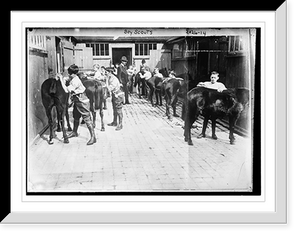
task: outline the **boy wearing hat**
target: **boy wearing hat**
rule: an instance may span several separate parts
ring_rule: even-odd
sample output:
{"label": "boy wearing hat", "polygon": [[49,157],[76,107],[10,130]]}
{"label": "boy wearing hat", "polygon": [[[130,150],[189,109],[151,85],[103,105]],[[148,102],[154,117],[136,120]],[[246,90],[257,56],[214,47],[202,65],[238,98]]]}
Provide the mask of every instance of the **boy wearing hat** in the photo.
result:
{"label": "boy wearing hat", "polygon": [[[122,108],[123,106],[124,94],[121,90],[121,84],[116,76],[113,74],[111,69],[107,68],[106,70],[107,78],[107,87],[110,92],[111,92],[112,98],[113,116],[113,120],[114,121],[109,124],[106,125],[111,126],[117,126],[115,130],[118,131],[122,129],[123,127],[122,123],[123,117]],[[118,121],[118,117],[119,119],[119,124]]]}
{"label": "boy wearing hat", "polygon": [[119,80],[122,84],[123,86],[123,90],[125,94],[125,104],[131,104],[129,103],[128,86],[127,88],[128,78],[127,67],[126,65],[128,61],[126,57],[124,56],[122,56],[121,60],[121,64],[119,66],[117,70],[117,76]]}
{"label": "boy wearing hat", "polygon": [[81,81],[77,75],[79,69],[77,65],[73,64],[67,69],[69,76],[66,80],[66,82],[70,85],[66,86],[64,79],[60,75],[59,77],[62,86],[66,93],[70,93],[73,101],[74,103],[73,115],[74,121],[74,127],[72,133],[68,135],[69,138],[78,136],[77,132],[79,124],[79,120],[81,116],[85,122],[90,133],[91,137],[87,144],[87,145],[91,145],[95,143],[96,143],[96,139],[92,122],[90,114],[90,109],[89,111],[90,105],[89,100],[85,93],[85,88]]}

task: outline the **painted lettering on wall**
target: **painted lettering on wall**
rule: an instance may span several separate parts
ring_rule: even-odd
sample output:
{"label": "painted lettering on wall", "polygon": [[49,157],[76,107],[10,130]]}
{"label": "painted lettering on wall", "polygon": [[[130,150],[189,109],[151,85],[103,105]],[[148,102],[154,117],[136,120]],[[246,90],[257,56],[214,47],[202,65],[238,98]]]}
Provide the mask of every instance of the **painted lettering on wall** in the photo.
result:
{"label": "painted lettering on wall", "polygon": [[189,35],[195,35],[202,36],[206,36],[206,31],[202,30],[194,29],[186,29],[186,34]]}
{"label": "painted lettering on wall", "polygon": [[129,35],[131,36],[136,35],[134,36],[139,35],[152,35],[153,33],[153,31],[149,29],[125,29],[124,32],[125,35]]}

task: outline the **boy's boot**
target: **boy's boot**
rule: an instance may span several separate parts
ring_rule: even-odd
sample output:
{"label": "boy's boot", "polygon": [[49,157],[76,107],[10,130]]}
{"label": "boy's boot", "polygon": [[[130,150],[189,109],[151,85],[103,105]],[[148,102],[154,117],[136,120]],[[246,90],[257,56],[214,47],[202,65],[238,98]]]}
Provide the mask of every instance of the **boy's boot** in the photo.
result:
{"label": "boy's boot", "polygon": [[118,131],[122,129],[123,128],[122,123],[123,115],[122,111],[118,111],[119,122],[116,129],[114,130]]}
{"label": "boy's boot", "polygon": [[78,137],[78,133],[77,132],[79,124],[79,120],[74,120],[74,125],[73,130],[68,136],[68,138],[77,137]]}
{"label": "boy's boot", "polygon": [[96,143],[96,139],[94,130],[93,125],[89,123],[88,125],[87,123],[87,127],[90,133],[91,137],[87,144],[87,145],[91,145],[95,143]]}

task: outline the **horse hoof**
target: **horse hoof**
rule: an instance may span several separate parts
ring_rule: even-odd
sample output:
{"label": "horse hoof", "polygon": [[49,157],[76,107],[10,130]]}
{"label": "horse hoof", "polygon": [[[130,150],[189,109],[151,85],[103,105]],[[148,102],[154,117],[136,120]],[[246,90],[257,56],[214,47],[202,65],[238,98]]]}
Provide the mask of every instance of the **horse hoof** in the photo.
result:
{"label": "horse hoof", "polygon": [[175,117],[181,117],[177,114],[172,115]]}
{"label": "horse hoof", "polygon": [[217,140],[219,138],[215,135],[212,135],[212,139]]}
{"label": "horse hoof", "polygon": [[60,132],[62,131],[61,128],[56,128],[58,129],[55,131]]}
{"label": "horse hoof", "polygon": [[64,139],[64,143],[67,144],[69,143],[69,140],[68,139]]}
{"label": "horse hoof", "polygon": [[193,142],[190,140],[189,142],[188,140],[188,145],[193,146]]}
{"label": "horse hoof", "polygon": [[105,128],[103,126],[100,131],[105,131]]}
{"label": "horse hoof", "polygon": [[72,131],[73,131],[71,127],[68,127],[67,131],[71,132]]}
{"label": "horse hoof", "polygon": [[48,143],[50,145],[51,145],[55,143],[51,140],[49,140]]}
{"label": "horse hoof", "polygon": [[235,145],[235,140],[230,140],[230,144],[233,145]]}

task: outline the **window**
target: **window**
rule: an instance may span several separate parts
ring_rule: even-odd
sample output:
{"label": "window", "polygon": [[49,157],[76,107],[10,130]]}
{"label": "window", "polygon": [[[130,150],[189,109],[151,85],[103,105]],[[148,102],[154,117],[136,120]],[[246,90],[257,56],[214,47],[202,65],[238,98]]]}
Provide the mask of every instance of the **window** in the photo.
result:
{"label": "window", "polygon": [[174,44],[173,47],[172,54],[172,58],[182,58],[183,56],[183,44]]}
{"label": "window", "polygon": [[42,50],[46,50],[46,36],[30,34],[28,34],[28,45],[29,47],[38,49]]}
{"label": "window", "polygon": [[150,50],[156,50],[157,48],[157,44],[155,43],[151,44],[153,43],[138,43],[136,44],[135,45],[135,55],[138,56],[146,56],[150,55]]}
{"label": "window", "polygon": [[244,44],[242,38],[242,36],[229,36],[229,38],[228,53],[232,54],[236,54],[241,53],[244,51]]}
{"label": "window", "polygon": [[86,47],[92,47],[93,51],[93,56],[109,56],[109,44],[107,43],[88,43],[87,42]]}
{"label": "window", "polygon": [[199,53],[199,41],[191,40],[190,40],[186,42],[185,47],[185,55],[183,56],[187,57],[191,57],[195,56],[198,51]]}

